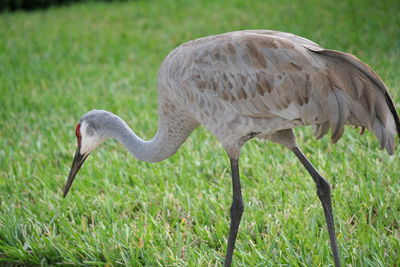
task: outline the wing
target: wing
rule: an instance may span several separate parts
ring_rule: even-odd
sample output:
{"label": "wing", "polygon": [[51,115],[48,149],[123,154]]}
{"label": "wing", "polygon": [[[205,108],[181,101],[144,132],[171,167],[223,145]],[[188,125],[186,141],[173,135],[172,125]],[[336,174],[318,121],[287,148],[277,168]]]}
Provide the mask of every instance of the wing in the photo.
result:
{"label": "wing", "polygon": [[296,44],[318,51],[323,50],[319,45],[314,42],[303,37],[299,36],[289,33],[277,31],[269,30],[245,30],[247,31],[242,31],[240,32],[247,33],[253,33],[263,35],[274,36],[283,38],[291,41]]}
{"label": "wing", "polygon": [[323,136],[331,129],[333,143],[342,137],[345,123],[366,127],[374,132],[380,141],[382,147],[386,146],[389,152],[393,151],[396,114],[393,106],[387,104],[391,101],[381,80],[368,66],[349,54],[323,49],[311,41],[291,34],[269,31],[244,31],[222,35],[196,40],[192,50],[187,54],[190,59],[190,74],[185,83],[202,95],[220,99],[233,107],[243,116],[258,117],[268,117],[275,116],[302,123],[304,125],[315,125],[315,135],[319,138]]}

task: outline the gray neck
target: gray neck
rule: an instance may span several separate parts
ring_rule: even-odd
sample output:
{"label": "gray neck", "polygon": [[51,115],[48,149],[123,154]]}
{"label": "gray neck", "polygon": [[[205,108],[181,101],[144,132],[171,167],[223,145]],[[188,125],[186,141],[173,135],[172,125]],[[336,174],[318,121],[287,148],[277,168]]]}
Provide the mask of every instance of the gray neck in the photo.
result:
{"label": "gray neck", "polygon": [[195,127],[191,127],[185,131],[178,132],[170,129],[175,129],[172,127],[167,127],[165,123],[160,122],[158,130],[154,138],[149,141],[146,141],[137,136],[122,119],[117,116],[115,116],[109,126],[109,132],[110,136],[116,139],[125,146],[128,151],[135,157],[140,160],[150,162],[156,162],[161,161],[173,155]]}

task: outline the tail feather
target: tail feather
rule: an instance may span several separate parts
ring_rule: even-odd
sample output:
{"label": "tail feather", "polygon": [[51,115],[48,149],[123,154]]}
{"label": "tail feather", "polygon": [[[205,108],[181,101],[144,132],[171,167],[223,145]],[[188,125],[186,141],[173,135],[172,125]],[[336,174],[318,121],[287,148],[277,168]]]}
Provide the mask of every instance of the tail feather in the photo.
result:
{"label": "tail feather", "polygon": [[[332,50],[319,50],[314,52],[325,58],[327,64],[330,82],[332,89],[329,93],[328,104],[330,127],[332,131],[332,141],[335,142],[340,138],[343,132],[343,124],[346,123],[365,127],[374,133],[380,143],[381,149],[386,148],[389,154],[393,154],[394,146],[394,138],[397,132],[400,138],[400,120],[397,112],[384,84],[378,75],[367,65],[352,55]],[[317,133],[320,138],[322,131],[321,125],[317,125]]]}
{"label": "tail feather", "polygon": [[398,114],[396,110],[393,102],[388,92],[386,90],[385,94],[385,98],[391,112],[394,118],[396,126],[398,136],[400,139],[400,119]]}
{"label": "tail feather", "polygon": [[331,117],[330,122],[330,127],[332,130],[332,142],[335,143],[340,139],[344,131],[345,120],[348,115],[350,108],[347,99],[346,95],[338,88],[334,87],[332,91],[328,97],[328,107],[329,113]]}

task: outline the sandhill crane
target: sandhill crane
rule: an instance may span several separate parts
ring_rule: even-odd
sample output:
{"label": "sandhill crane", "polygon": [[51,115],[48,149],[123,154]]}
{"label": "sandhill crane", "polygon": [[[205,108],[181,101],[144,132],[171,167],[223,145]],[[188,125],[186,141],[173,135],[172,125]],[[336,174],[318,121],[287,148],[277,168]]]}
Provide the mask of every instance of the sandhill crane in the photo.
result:
{"label": "sandhill crane", "polygon": [[331,128],[332,142],[337,142],[343,134],[345,123],[373,131],[380,143],[381,149],[386,148],[389,154],[393,154],[396,131],[400,136],[400,123],[398,114],[383,82],[375,72],[354,56],[341,52],[324,49],[310,40],[284,32],[261,30],[246,30],[205,37],[190,41],[179,46],[168,55],[160,67],[158,79],[158,111],[159,115],[158,130],[154,138],[146,142],[136,135],[121,118],[107,111],[93,110],[83,116],[76,128],[78,146],[64,191],[65,198],[80,167],[91,152],[106,139],[114,138],[121,142],[137,159],[149,162],[157,162],[172,156],[193,130],[201,124],[218,138],[230,158],[233,194],[233,199],[230,211],[231,220],[224,266],[230,266],[238,229],[244,208],[242,198],[238,161],[241,148],[245,142],[254,137],[267,140],[284,145],[294,153],[309,173],[316,184],[318,196],[322,204],[329,234],[332,253],[336,267],[340,266],[339,253],[336,240],[332,210],[330,185],[316,170],[297,146],[292,128],[305,125],[314,126],[316,138],[322,138]]}

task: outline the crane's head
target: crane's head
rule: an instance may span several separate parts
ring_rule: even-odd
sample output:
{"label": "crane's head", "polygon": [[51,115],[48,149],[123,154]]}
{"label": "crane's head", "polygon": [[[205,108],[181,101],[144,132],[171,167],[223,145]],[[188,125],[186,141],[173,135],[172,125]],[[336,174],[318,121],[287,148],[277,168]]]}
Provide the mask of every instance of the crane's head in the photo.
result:
{"label": "crane's head", "polygon": [[85,114],[77,125],[75,132],[77,140],[77,148],[65,187],[63,195],[65,198],[73,182],[75,177],[83,163],[92,151],[109,137],[108,132],[109,124],[109,120],[111,117],[111,113],[105,111],[99,110],[94,110]]}

